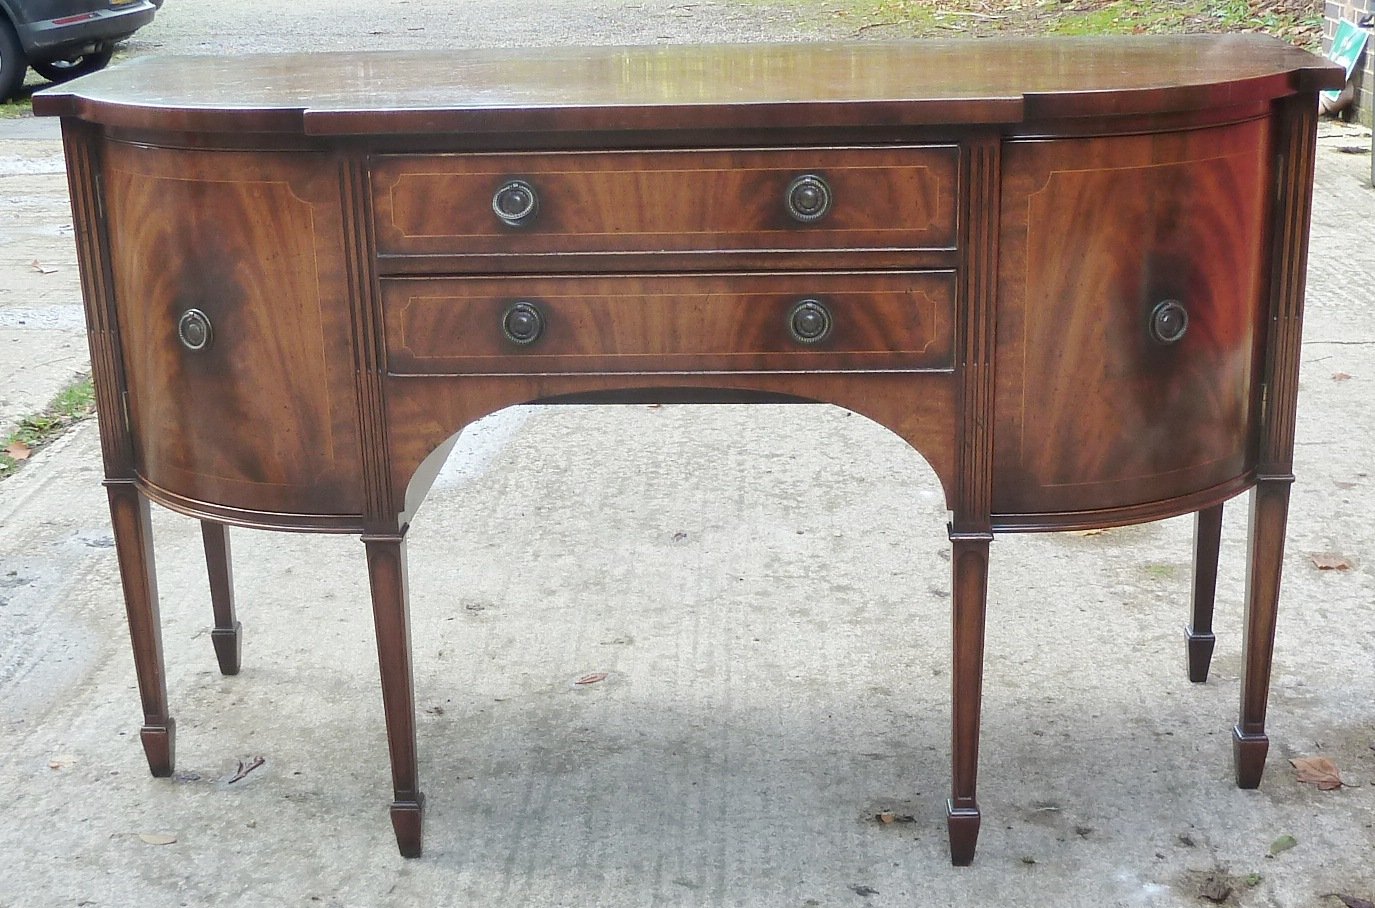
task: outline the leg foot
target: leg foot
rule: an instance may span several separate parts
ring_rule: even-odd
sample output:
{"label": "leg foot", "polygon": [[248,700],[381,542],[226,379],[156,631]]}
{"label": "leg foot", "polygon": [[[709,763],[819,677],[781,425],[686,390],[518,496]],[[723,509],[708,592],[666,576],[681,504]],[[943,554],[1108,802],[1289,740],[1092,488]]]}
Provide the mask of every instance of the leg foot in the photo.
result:
{"label": "leg foot", "polygon": [[1233,728],[1233,752],[1236,783],[1240,789],[1255,789],[1259,787],[1263,775],[1269,742],[1268,737],[1264,734],[1248,734],[1238,727]]}
{"label": "leg foot", "polygon": [[149,766],[151,774],[156,777],[171,777],[175,764],[175,720],[169,717],[164,725],[155,726],[145,725],[140,729],[140,738]]}
{"label": "leg foot", "polygon": [[1210,667],[1211,658],[1214,651],[1216,639],[1213,633],[1199,633],[1194,626],[1190,625],[1185,628],[1189,680],[1194,683],[1206,682]]}
{"label": "leg foot", "polygon": [[415,858],[422,855],[422,836],[424,801],[424,795],[417,795],[414,801],[394,801],[390,808],[390,815],[400,854],[407,858]]}
{"label": "leg foot", "polygon": [[969,807],[956,807],[953,801],[947,801],[947,824],[952,866],[967,866],[971,864],[975,853],[981,820],[981,815],[977,806]]}
{"label": "leg foot", "polygon": [[215,627],[211,633],[211,640],[221,673],[227,676],[236,675],[240,672],[242,643],[242,627],[240,622],[235,621],[231,627],[225,628]]}

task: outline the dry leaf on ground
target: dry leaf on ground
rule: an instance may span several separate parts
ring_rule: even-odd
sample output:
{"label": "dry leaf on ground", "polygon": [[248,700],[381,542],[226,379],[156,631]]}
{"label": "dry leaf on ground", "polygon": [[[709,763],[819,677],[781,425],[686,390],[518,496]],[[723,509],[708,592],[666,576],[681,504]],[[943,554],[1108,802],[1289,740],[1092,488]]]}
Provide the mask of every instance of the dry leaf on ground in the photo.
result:
{"label": "dry leaf on ground", "polygon": [[1318,570],[1327,571],[1327,570],[1346,571],[1352,567],[1351,563],[1344,557],[1333,553],[1314,553],[1309,556],[1312,562]]}
{"label": "dry leaf on ground", "polygon": [[1319,790],[1336,790],[1343,786],[1337,765],[1326,756],[1296,757],[1289,761],[1297,772],[1298,782],[1315,785]]}
{"label": "dry leaf on ground", "polygon": [[1351,374],[1344,372],[1337,372],[1332,374],[1332,380],[1340,382],[1349,380],[1353,377]]}
{"label": "dry leaf on ground", "polygon": [[233,784],[243,779],[250,773],[259,768],[265,764],[265,758],[261,756],[257,756],[247,761],[239,761],[237,771],[227,780],[227,784]]}
{"label": "dry leaf on ground", "polygon": [[30,457],[32,450],[30,446],[21,441],[16,440],[10,443],[5,449],[6,454],[16,461],[26,460]]}
{"label": "dry leaf on ground", "polygon": [[54,267],[44,265],[36,259],[31,262],[32,271],[42,274],[49,274],[57,272],[59,270]]}
{"label": "dry leaf on ground", "polygon": [[592,672],[575,679],[574,684],[583,686],[597,683],[605,680],[609,675],[605,672]]}

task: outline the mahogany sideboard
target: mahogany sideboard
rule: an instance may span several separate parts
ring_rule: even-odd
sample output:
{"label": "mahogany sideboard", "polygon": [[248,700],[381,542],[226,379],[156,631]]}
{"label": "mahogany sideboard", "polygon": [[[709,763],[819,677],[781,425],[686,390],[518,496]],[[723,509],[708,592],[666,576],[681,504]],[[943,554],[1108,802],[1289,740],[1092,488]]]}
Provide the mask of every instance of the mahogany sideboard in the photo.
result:
{"label": "mahogany sideboard", "polygon": [[1104,527],[1197,513],[1189,677],[1207,677],[1222,502],[1251,490],[1241,707],[1233,738],[1237,785],[1258,786],[1269,744],[1264,726],[1289,494],[1318,90],[1341,86],[1342,70],[1269,37],[1234,35],[920,43],[649,47],[141,59],[35,95],[36,113],[62,116],[109,498],[144,716],[141,740],[154,776],[172,773],[174,733],[164,675],[148,501],[201,519],[211,581],[215,650],[223,673],[239,671],[240,626],[234,615],[226,526],[361,534],[368,563],[394,792],[390,813],[402,855],[420,854],[423,802],[418,775],[404,541],[411,518],[460,429],[494,410],[524,402],[825,401],[868,416],[906,440],[930,463],[946,494],[953,556],[953,781],[947,812],[952,861],[971,862],[980,822],[976,785],[988,550],[994,533]]}

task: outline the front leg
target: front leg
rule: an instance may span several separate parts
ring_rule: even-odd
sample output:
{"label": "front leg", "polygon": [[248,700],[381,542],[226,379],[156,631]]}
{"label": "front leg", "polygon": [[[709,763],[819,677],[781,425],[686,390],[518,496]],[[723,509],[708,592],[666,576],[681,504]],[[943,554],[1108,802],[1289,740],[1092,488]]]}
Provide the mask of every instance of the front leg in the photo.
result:
{"label": "front leg", "polygon": [[169,714],[149,505],[132,480],[106,480],[106,485],[138,683],[144,717],[140,736],[151,773],[158,777],[171,776],[175,760],[175,722]]}
{"label": "front leg", "polygon": [[947,805],[948,834],[952,865],[965,866],[973,861],[982,817],[976,797],[989,544],[992,536],[985,534],[958,535],[952,532],[953,627],[952,718],[952,793]]}
{"label": "front leg", "polygon": [[364,536],[375,623],[385,718],[388,737],[394,794],[390,814],[400,853],[405,857],[419,857],[422,849],[423,794],[419,791],[413,677],[408,605],[407,569],[403,529],[394,536]]}
{"label": "front leg", "polygon": [[1238,787],[1251,789],[1260,786],[1269,742],[1264,730],[1273,653],[1291,477],[1261,478],[1251,492],[1249,532],[1248,572],[1243,643],[1240,716],[1233,733],[1235,774]]}

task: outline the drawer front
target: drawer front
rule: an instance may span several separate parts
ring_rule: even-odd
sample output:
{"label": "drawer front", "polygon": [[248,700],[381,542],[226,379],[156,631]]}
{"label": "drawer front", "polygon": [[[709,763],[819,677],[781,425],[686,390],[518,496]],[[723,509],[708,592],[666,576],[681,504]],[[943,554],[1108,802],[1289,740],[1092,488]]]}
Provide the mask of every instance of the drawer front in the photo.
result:
{"label": "drawer front", "polygon": [[[798,251],[830,249],[945,249],[955,247],[958,149],[954,146],[877,148],[585,153],[581,152],[490,155],[384,155],[374,159],[370,175],[379,255],[481,255],[533,253]],[[517,181],[526,187],[493,202],[502,189]],[[525,219],[519,219],[530,193],[535,200]],[[506,224],[496,207],[518,224]]]}
{"label": "drawer front", "polygon": [[898,273],[830,273],[606,277],[393,279],[382,282],[389,370],[398,374],[446,374],[599,372],[948,370],[952,367],[954,284],[953,272],[906,272]]}

